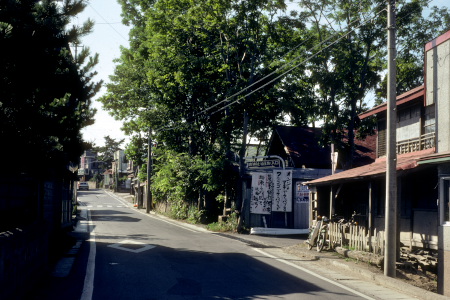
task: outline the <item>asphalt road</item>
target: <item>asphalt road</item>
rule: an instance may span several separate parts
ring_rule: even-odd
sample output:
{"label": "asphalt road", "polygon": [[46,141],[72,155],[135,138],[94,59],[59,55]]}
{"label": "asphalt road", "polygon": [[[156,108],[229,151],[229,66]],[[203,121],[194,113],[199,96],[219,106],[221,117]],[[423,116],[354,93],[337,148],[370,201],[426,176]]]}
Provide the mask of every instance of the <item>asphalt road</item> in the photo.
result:
{"label": "asphalt road", "polygon": [[46,288],[47,292],[38,293],[34,299],[80,299],[84,300],[123,299],[364,299],[374,299],[348,287],[298,266],[288,260],[277,257],[270,253],[269,249],[259,248],[191,226],[185,226],[179,223],[153,215],[148,215],[130,207],[127,203],[100,190],[79,192],[79,201],[88,214],[90,237],[84,242],[70,275],[64,279],[55,278]]}

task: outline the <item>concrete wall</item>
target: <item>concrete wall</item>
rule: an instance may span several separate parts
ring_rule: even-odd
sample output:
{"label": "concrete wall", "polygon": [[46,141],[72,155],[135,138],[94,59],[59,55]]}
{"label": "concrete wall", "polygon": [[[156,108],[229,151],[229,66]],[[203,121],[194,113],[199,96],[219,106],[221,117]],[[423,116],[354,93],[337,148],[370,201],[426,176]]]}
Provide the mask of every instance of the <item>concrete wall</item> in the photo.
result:
{"label": "concrete wall", "polygon": [[[448,32],[426,45],[426,67],[425,71],[426,85],[426,104],[436,103],[436,149],[439,154],[450,150],[450,52],[450,32]],[[440,207],[440,212],[441,216],[438,216],[440,220],[438,230],[438,251],[439,255],[438,280],[438,292],[450,297],[450,226],[446,225],[441,225],[443,210],[449,208]],[[448,176],[449,166],[439,165],[439,176]],[[441,185],[440,198],[444,195]],[[440,199],[443,204],[444,199]]]}
{"label": "concrete wall", "polygon": [[439,264],[438,275],[438,292],[446,296],[450,296],[450,262],[450,245],[450,226],[439,226],[439,236],[440,238],[439,243],[438,260]]}
{"label": "concrete wall", "polygon": [[440,152],[450,151],[450,79],[450,40],[448,40],[426,52],[426,98],[427,104],[437,103],[437,151]]}

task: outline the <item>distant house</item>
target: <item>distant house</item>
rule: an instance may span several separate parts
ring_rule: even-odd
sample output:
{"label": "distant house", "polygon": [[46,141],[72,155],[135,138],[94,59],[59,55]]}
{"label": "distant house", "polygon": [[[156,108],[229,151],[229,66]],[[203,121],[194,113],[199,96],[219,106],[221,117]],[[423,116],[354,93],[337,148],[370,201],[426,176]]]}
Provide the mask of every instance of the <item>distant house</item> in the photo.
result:
{"label": "distant house", "polygon": [[107,169],[103,174],[103,184],[104,188],[108,188],[112,187],[113,183],[114,183],[113,178],[113,176],[112,169]]}
{"label": "distant house", "polygon": [[[329,146],[325,147],[321,146],[319,142],[322,132],[320,128],[313,128],[289,126],[277,126],[273,132],[266,151],[264,160],[260,158],[258,163],[249,158],[248,162],[246,202],[249,206],[246,217],[250,226],[256,230],[268,231],[264,228],[290,229],[284,232],[307,232],[311,216],[309,194],[309,190],[302,183],[332,174],[331,163],[331,151]],[[355,159],[356,163],[373,162],[375,155],[375,137],[370,137],[363,141],[357,141]],[[277,176],[292,176],[288,188],[277,190]],[[282,208],[277,205],[276,196],[272,196],[280,193],[284,196]],[[286,175],[281,175],[282,165],[285,166]],[[278,185],[289,183],[284,179]],[[268,186],[273,184],[273,192]],[[284,162],[277,163],[277,158]],[[260,211],[262,205],[267,206]],[[255,186],[259,181],[259,187]],[[268,200],[262,200],[265,196]],[[290,195],[285,196],[286,192]]]}
{"label": "distant house", "polygon": [[86,150],[81,156],[78,171],[78,176],[81,181],[88,181],[92,178],[93,178],[95,174],[100,174],[102,171],[103,162],[99,161],[98,160],[98,156],[97,152],[88,150]]}
{"label": "distant house", "polygon": [[123,150],[117,150],[114,154],[114,160],[112,164],[112,173],[113,183],[117,190],[130,191],[131,187],[131,179],[128,175],[133,174],[133,167],[132,162],[128,160]]}
{"label": "distant house", "polygon": [[[398,225],[400,233],[400,242],[407,246],[429,248],[438,250],[438,289],[439,293],[450,296],[450,158],[450,59],[450,31],[425,45],[425,84],[397,97],[397,155]],[[329,215],[336,213],[347,217],[355,210],[360,223],[364,225],[370,235],[374,230],[383,231],[385,226],[386,118],[386,104],[382,104],[360,115],[360,119],[375,117],[378,125],[377,144],[377,158],[374,163],[310,181],[306,183],[317,202],[318,215]]]}

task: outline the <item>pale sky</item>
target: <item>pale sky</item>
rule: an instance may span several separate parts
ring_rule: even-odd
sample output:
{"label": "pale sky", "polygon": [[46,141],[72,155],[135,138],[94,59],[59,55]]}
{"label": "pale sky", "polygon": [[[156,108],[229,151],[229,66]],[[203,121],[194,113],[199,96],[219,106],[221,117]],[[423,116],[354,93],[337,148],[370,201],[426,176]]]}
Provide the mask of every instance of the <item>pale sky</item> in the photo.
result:
{"label": "pale sky", "polygon": [[[100,61],[96,68],[98,73],[97,77],[97,81],[102,79],[105,83],[109,81],[109,75],[113,74],[115,65],[112,61],[120,56],[120,45],[128,47],[128,33],[129,29],[121,23],[121,8],[116,0],[90,0],[88,5],[83,13],[78,15],[74,22],[80,24],[89,18],[95,21],[95,26],[93,32],[82,40],[83,45],[90,48],[92,53],[99,53],[99,57]],[[94,101],[93,107],[97,108],[97,111],[95,124],[87,127],[82,130],[83,136],[86,141],[93,142],[98,146],[104,145],[104,136],[108,135],[116,140],[124,138],[127,144],[128,139],[121,130],[121,122],[117,121],[102,109],[102,105],[98,101]],[[448,0],[432,0],[429,5],[441,7],[445,5]],[[95,99],[104,94],[106,90],[104,87],[97,95]]]}
{"label": "pale sky", "polygon": [[[90,48],[92,54],[98,52],[100,62],[95,68],[98,73],[96,81],[102,80],[109,83],[109,77],[114,71],[114,59],[120,57],[120,46],[128,47],[128,34],[129,28],[121,23],[121,8],[116,0],[90,0],[84,12],[78,15],[74,22],[81,24],[89,18],[95,21],[95,25],[92,33],[82,39],[82,44]],[[125,144],[129,140],[121,130],[122,123],[117,121],[102,109],[102,105],[99,101],[94,101],[93,106],[97,111],[95,124],[87,127],[82,130],[83,137],[86,141],[93,142],[98,146],[104,145],[104,137],[108,135],[116,140],[126,138]],[[106,88],[104,86],[101,91],[96,95],[95,100],[106,92]]]}

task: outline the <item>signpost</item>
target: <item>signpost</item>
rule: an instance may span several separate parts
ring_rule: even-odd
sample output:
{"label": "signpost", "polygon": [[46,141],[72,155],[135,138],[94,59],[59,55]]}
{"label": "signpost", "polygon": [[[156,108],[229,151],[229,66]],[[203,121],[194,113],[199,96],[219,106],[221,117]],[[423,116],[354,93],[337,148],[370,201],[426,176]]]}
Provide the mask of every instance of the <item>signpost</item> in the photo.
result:
{"label": "signpost", "polygon": [[[285,169],[285,165],[284,161],[280,156],[274,155],[270,155],[268,156],[258,156],[244,157],[244,160],[255,160],[253,161],[247,162],[247,167],[250,168],[273,168],[280,167],[280,163],[281,164],[283,169]],[[258,161],[255,159],[262,159],[271,158],[275,158],[275,160],[266,160]]]}
{"label": "signpost", "polygon": [[248,168],[256,168],[275,167],[280,167],[280,161],[278,160],[265,160],[261,161],[258,161],[248,162],[247,165]]}

